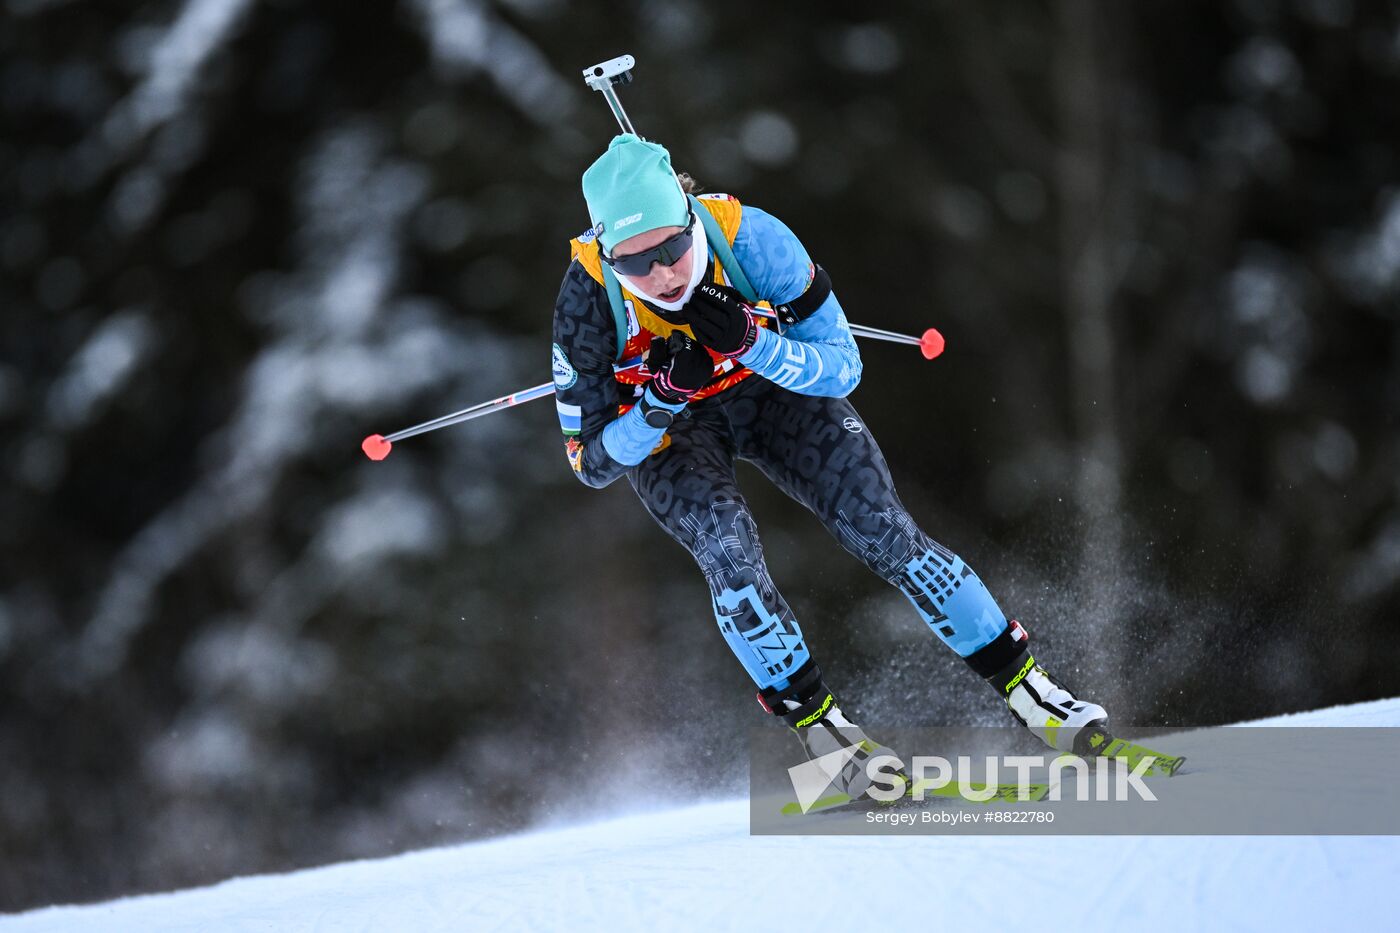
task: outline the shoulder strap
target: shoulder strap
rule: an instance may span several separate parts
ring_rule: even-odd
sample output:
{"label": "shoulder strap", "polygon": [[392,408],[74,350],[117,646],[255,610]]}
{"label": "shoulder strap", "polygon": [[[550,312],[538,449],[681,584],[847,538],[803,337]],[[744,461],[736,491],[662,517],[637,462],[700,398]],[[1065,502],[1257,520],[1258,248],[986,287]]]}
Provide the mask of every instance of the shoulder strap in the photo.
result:
{"label": "shoulder strap", "polygon": [[715,253],[717,259],[735,287],[751,302],[757,302],[759,299],[733,252],[729,241],[715,218],[702,202],[693,195],[688,195],[694,211],[704,225],[709,246]]}
{"label": "shoulder strap", "polygon": [[599,246],[594,236],[591,230],[570,241],[570,258],[579,262],[590,277],[605,287],[615,325],[615,361],[621,359],[624,351],[628,332],[627,318],[621,286],[609,267],[601,261]]}
{"label": "shoulder strap", "polygon": [[614,320],[616,342],[615,361],[620,361],[623,356],[628,334],[628,323],[621,286],[611,268],[606,264],[602,264],[601,269]]}

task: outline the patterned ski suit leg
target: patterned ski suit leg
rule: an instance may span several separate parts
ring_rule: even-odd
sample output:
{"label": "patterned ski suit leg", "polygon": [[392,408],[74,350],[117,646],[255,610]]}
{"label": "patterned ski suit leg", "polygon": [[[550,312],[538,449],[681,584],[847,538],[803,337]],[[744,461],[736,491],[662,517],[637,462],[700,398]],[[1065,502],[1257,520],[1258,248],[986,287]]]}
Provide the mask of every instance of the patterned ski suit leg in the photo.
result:
{"label": "patterned ski suit leg", "polygon": [[760,689],[788,687],[788,678],[808,661],[809,653],[794,615],[777,590],[766,567],[754,520],[737,486],[734,470],[734,443],[718,405],[694,406],[667,431],[672,441],[666,450],[652,455],[628,473],[629,480],[654,519],[695,558],[709,586],[717,622],[729,646]]}
{"label": "patterned ski suit leg", "polygon": [[877,443],[847,399],[799,395],[763,380],[750,379],[735,389],[725,408],[741,458],[754,463],[775,485],[816,514],[843,546],[882,578],[901,589],[936,635],[963,658],[992,643],[1007,627],[1007,620],[979,578],[958,556],[929,537],[915,523],[897,497],[886,462]]}

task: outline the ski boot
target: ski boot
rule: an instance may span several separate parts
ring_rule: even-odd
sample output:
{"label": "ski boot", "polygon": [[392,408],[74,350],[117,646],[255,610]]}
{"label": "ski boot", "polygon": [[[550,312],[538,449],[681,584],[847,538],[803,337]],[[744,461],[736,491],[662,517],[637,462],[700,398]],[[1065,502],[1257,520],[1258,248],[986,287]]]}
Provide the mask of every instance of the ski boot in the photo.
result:
{"label": "ski boot", "polygon": [[834,695],[822,681],[820,669],[810,660],[790,678],[789,686],[781,690],[770,688],[757,692],[758,701],[766,711],[783,719],[799,740],[809,762],[842,749],[855,749],[854,753],[832,778],[831,786],[854,800],[860,797],[871,784],[866,765],[873,758],[895,753],[869,738],[860,727],[850,722],[837,706]]}
{"label": "ski boot", "polygon": [[1004,699],[1013,716],[1051,748],[1085,757],[1092,757],[1102,752],[1105,741],[1112,738],[1107,729],[1108,714],[1100,705],[1080,700],[1070,691],[1051,677],[1028,651],[1028,634],[1018,622],[1012,620],[1005,631],[993,642],[965,659]]}

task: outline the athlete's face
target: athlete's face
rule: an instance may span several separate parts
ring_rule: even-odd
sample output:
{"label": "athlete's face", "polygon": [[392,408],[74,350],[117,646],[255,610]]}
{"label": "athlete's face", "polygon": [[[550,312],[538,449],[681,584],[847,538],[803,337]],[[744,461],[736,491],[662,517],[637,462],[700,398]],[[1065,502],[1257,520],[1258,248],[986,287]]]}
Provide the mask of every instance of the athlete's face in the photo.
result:
{"label": "athlete's face", "polygon": [[[653,263],[647,277],[622,276],[647,294],[665,301],[671,301],[680,297],[691,276],[694,251],[693,245],[680,259],[671,266]],[[665,226],[631,237],[618,243],[612,252],[614,257],[623,257],[654,248],[669,238],[683,232],[686,227],[678,226]]]}

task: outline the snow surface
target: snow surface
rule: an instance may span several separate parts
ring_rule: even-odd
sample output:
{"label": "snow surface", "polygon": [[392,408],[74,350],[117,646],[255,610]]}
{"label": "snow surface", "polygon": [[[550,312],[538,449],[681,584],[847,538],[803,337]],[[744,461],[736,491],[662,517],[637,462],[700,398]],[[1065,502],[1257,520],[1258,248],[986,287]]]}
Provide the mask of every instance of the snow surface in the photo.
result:
{"label": "snow surface", "polygon": [[[51,931],[319,931],[638,930],[990,929],[1023,922],[1106,930],[1122,923],[1144,928],[1267,930],[1352,927],[1397,929],[1390,890],[1400,872],[1400,837],[978,837],[974,836],[754,837],[748,834],[748,803],[742,799],[634,815],[602,822],[287,874],[237,879],[200,889],[0,917],[0,933]],[[1259,720],[1248,725],[1400,727],[1400,698]],[[1400,806],[1400,796],[1378,802],[1380,806]]]}

